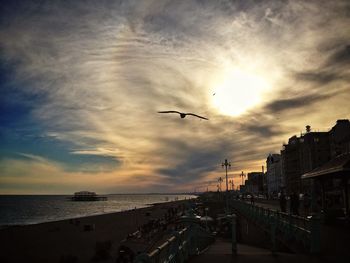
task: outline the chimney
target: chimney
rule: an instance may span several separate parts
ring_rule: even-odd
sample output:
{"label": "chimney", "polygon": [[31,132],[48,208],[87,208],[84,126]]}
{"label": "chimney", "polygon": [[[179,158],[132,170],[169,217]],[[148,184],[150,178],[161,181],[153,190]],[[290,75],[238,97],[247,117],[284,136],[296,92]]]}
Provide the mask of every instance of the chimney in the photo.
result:
{"label": "chimney", "polygon": [[262,167],[262,172],[264,175],[264,164]]}

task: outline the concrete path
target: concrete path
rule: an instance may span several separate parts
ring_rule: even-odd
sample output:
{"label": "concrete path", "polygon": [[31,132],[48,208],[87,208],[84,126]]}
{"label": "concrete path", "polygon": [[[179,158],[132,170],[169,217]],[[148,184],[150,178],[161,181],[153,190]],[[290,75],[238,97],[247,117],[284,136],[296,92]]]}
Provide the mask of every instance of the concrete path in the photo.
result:
{"label": "concrete path", "polygon": [[242,244],[238,244],[237,249],[237,255],[232,256],[231,249],[231,242],[221,239],[217,239],[215,243],[211,246],[203,253],[193,258],[188,262],[193,263],[227,263],[231,262],[244,263],[271,263],[281,262],[292,263],[307,263],[326,262],[328,261],[323,261],[319,258],[314,258],[306,255],[302,255],[283,253],[277,253],[273,254],[270,250],[254,247]]}

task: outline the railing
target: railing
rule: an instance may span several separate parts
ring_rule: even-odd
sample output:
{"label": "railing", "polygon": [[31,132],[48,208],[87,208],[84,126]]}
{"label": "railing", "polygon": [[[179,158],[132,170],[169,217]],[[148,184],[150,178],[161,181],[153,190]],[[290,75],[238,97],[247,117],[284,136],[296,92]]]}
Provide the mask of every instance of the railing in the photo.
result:
{"label": "railing", "polygon": [[193,224],[177,232],[174,232],[173,235],[162,244],[155,249],[149,253],[144,253],[140,254],[135,258],[134,263],[180,263],[184,262],[192,255],[197,255],[212,243],[214,239],[207,231],[198,225]]}
{"label": "railing", "polygon": [[287,242],[293,240],[302,245],[304,248],[312,253],[316,253],[320,252],[320,219],[316,216],[311,216],[307,218],[289,214],[269,209],[237,200],[233,200],[231,203],[234,209],[240,214],[248,219],[252,220],[267,231],[271,235],[272,250],[276,252],[276,240],[285,241]]}

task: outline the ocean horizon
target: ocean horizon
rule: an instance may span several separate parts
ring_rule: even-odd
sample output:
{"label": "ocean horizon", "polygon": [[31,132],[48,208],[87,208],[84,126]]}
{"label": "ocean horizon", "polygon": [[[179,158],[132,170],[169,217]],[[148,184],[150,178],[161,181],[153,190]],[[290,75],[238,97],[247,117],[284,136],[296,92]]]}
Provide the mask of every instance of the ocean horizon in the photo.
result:
{"label": "ocean horizon", "polygon": [[131,210],[131,209],[147,207],[153,204],[188,199],[196,198],[196,196],[191,194],[178,194],[174,193],[166,194],[160,193],[142,194],[138,193],[134,194],[126,194],[100,194],[107,197],[107,201],[71,201],[70,198],[73,195],[37,195],[33,194],[23,195],[0,195],[0,227],[35,224],[62,220],[117,212]]}

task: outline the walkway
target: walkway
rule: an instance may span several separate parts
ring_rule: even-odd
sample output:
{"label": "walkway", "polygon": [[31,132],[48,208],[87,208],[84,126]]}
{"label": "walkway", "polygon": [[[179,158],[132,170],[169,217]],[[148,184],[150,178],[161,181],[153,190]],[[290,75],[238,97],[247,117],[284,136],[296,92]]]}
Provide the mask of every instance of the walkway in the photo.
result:
{"label": "walkway", "polygon": [[242,244],[237,244],[237,255],[232,258],[231,249],[231,244],[229,241],[221,239],[217,239],[215,243],[208,248],[204,253],[191,259],[189,262],[192,263],[211,263],[216,262],[225,263],[229,263],[233,262],[238,263],[273,263],[277,262],[296,263],[294,262],[303,263],[312,263],[325,262],[327,261],[322,261],[318,258],[314,258],[309,256],[303,255],[283,253],[278,253],[272,254],[270,250],[255,247]]}

